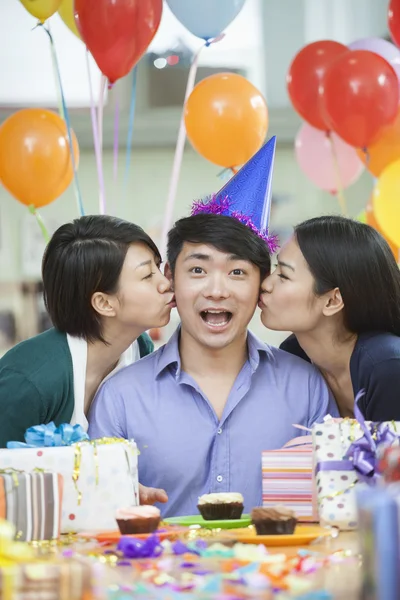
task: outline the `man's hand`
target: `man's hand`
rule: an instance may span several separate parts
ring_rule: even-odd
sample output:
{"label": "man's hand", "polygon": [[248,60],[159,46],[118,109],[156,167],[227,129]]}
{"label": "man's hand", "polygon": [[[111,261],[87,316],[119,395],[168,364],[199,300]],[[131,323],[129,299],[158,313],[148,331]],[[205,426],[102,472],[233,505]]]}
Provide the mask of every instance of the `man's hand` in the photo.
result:
{"label": "man's hand", "polygon": [[168,495],[164,490],[145,486],[139,483],[139,500],[141,505],[152,505],[156,503],[166,503],[168,500]]}

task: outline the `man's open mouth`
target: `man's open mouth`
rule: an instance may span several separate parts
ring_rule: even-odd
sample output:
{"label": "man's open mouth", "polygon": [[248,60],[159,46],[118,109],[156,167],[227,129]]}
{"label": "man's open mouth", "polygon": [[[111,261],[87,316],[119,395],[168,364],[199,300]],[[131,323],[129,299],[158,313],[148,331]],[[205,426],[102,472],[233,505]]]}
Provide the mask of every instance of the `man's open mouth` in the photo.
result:
{"label": "man's open mouth", "polygon": [[231,312],[223,310],[216,310],[211,309],[207,310],[201,311],[200,315],[204,322],[213,327],[222,327],[227,325],[231,320],[233,316]]}

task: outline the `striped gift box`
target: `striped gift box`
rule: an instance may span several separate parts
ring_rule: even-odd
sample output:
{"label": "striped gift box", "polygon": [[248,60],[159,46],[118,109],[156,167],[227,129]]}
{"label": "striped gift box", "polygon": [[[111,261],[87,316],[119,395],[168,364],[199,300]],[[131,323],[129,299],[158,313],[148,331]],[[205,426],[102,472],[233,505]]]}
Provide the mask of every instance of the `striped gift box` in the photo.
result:
{"label": "striped gift box", "polygon": [[0,600],[88,600],[100,597],[94,594],[91,580],[92,572],[92,565],[86,559],[49,556],[42,557],[36,561],[24,564],[15,562],[7,565],[0,562]]}
{"label": "striped gift box", "polygon": [[10,470],[0,474],[0,517],[14,524],[16,528],[16,536],[19,541],[36,541],[57,539],[60,535],[63,487],[63,477],[57,473],[49,472],[21,472]]}
{"label": "striped gift box", "polygon": [[67,446],[34,448],[0,449],[0,467],[5,470],[10,469],[33,473],[39,471],[50,472],[55,471],[63,475],[63,498],[61,514],[61,533],[76,533],[84,531],[104,531],[116,529],[115,511],[122,506],[133,506],[139,504],[138,483],[138,453],[136,443],[132,440],[116,440],[111,437]]}
{"label": "striped gift box", "polygon": [[298,520],[311,522],[318,521],[313,505],[313,487],[312,466],[313,462],[312,447],[309,443],[308,444],[271,451],[263,451],[262,456],[262,476],[263,506],[267,507],[282,504],[296,513]]}

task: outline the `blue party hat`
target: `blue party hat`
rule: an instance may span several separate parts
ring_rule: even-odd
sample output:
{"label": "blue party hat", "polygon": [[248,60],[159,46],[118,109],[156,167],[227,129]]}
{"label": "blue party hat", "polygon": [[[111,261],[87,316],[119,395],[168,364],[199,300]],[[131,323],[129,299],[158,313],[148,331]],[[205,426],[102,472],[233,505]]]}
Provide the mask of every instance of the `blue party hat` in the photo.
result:
{"label": "blue party hat", "polygon": [[198,201],[193,204],[192,215],[203,213],[212,213],[236,218],[247,226],[267,243],[272,253],[277,249],[277,237],[269,235],[268,230],[271,206],[272,192],[272,179],[276,145],[276,137],[274,136],[240,169],[220,191],[204,201]]}

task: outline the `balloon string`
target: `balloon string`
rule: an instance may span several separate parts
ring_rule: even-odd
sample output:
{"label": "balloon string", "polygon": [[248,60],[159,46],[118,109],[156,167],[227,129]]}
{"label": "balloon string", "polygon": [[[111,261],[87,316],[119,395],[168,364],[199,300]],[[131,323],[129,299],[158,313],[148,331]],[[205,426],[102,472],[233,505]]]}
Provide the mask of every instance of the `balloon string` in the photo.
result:
{"label": "balloon string", "polygon": [[[115,102],[114,125],[114,133],[113,156],[113,174],[114,188],[117,189],[118,179],[118,168],[119,146],[119,100],[118,95],[116,95]],[[114,205],[114,213],[115,211],[115,202]]]}
{"label": "balloon string", "polygon": [[106,207],[105,190],[104,177],[100,146],[99,139],[98,124],[94,100],[92,83],[88,50],[86,53],[86,60],[90,98],[90,109],[92,126],[94,147],[97,168],[99,187],[99,210],[100,214],[105,214]]}
{"label": "balloon string", "polygon": [[[60,90],[60,86],[58,85],[57,66],[57,59],[54,45],[50,43],[53,71],[54,78],[56,85],[56,89],[58,110],[61,117],[65,122],[65,116],[62,103],[62,99]],[[48,31],[50,32],[50,26],[51,25],[47,24]]]}
{"label": "balloon string", "polygon": [[71,161],[74,175],[73,184],[79,214],[81,216],[85,215],[77,169],[73,147],[70,119],[64,93],[58,59],[53,38],[49,29],[40,24],[49,37],[53,64],[56,76],[58,94],[61,104],[59,107],[60,116],[62,117],[66,124]]}
{"label": "balloon string", "polygon": [[364,146],[363,151],[365,155],[365,165],[367,169],[368,170],[369,170],[370,160],[370,154],[367,147],[365,147]]}
{"label": "balloon string", "polygon": [[127,136],[126,147],[126,160],[125,165],[124,188],[124,195],[126,198],[131,158],[132,146],[133,135],[134,121],[136,106],[137,84],[137,66],[135,66],[132,72],[132,86],[130,106],[129,113],[129,119]]}
{"label": "balloon string", "polygon": [[[104,105],[105,93],[107,85],[107,79],[102,73],[100,80],[99,102],[98,107],[97,115],[98,119],[98,127],[99,149],[101,165],[101,169],[103,174],[103,180],[104,178],[103,155],[103,133],[104,111]],[[99,210],[100,214],[105,214],[106,210],[105,195],[101,195],[99,192]]]}
{"label": "balloon string", "polygon": [[98,110],[98,126],[99,138],[100,150],[102,154],[103,148],[103,123],[104,105],[104,101],[105,91],[107,84],[107,79],[102,73],[100,81],[99,103]]}
{"label": "balloon string", "polygon": [[337,188],[336,193],[340,208],[343,216],[348,216],[347,204],[343,189],[341,178],[340,169],[337,154],[334,142],[330,131],[329,133],[328,131],[327,136],[329,140],[332,154],[333,164],[335,173],[336,183]]}
{"label": "balloon string", "polygon": [[227,177],[227,175],[230,170],[229,168],[225,168],[221,170],[217,175],[218,178],[223,178]]}
{"label": "balloon string", "polygon": [[46,244],[50,242],[50,237],[44,222],[41,216],[33,204],[28,207],[30,213],[35,217],[38,224],[41,230],[44,239],[46,243]]}
{"label": "balloon string", "polygon": [[194,56],[189,72],[185,94],[184,103],[180,123],[173,164],[168,193],[164,216],[161,240],[161,256],[165,258],[168,232],[172,224],[174,208],[175,204],[179,179],[182,163],[186,137],[186,132],[184,118],[184,112],[186,103],[194,88],[200,54],[204,48],[218,42],[224,38],[224,33],[219,36],[208,41],[201,47]]}

